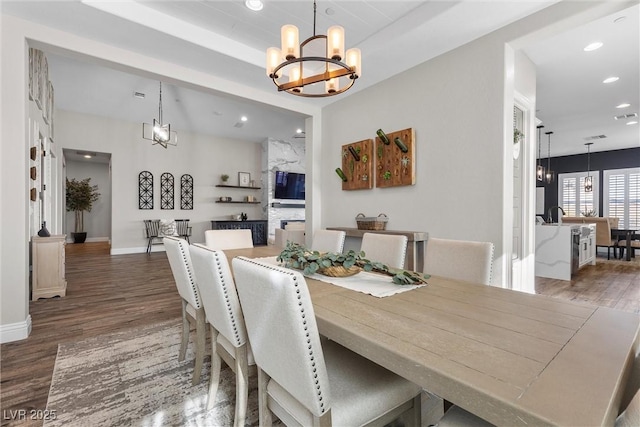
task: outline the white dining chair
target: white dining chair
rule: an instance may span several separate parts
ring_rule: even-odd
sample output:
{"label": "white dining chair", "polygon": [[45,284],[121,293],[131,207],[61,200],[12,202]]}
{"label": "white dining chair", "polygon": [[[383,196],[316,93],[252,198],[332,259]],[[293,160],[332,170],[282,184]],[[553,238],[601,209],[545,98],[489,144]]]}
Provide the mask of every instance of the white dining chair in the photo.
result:
{"label": "white dining chair", "polygon": [[405,235],[397,235],[370,233],[364,233],[362,239],[361,250],[365,252],[365,258],[372,261],[378,261],[392,268],[404,268],[405,259],[408,239]]}
{"label": "white dining chair", "polygon": [[273,413],[286,425],[316,426],[321,425],[351,426],[368,425],[375,420],[375,425],[384,425],[408,410],[412,418],[407,425],[420,425],[420,387],[358,355],[330,340],[320,340],[310,296],[305,280],[300,272],[238,256],[232,262],[239,296],[244,313],[247,331],[258,369],[259,425],[270,426]]}
{"label": "white dining chair", "polygon": [[255,363],[248,341],[242,309],[238,297],[233,277],[226,257],[223,251],[210,249],[205,246],[196,244],[189,247],[194,270],[198,280],[197,284],[206,316],[206,320],[210,327],[212,352],[211,361],[211,372],[207,405],[207,410],[213,409],[220,380],[221,362],[223,361],[236,373],[236,400],[234,426],[244,426],[247,412],[248,390],[248,380],[251,368],[255,372]]}
{"label": "white dining chair", "polygon": [[430,237],[427,242],[424,269],[424,273],[454,279],[490,285],[491,279],[494,247],[491,242],[481,242],[443,239]]}
{"label": "white dining chair", "polygon": [[289,241],[303,245],[305,244],[305,229],[285,229],[277,228],[273,231],[275,232],[274,241],[275,246],[282,248],[284,248]]}
{"label": "white dining chair", "polygon": [[205,244],[208,248],[218,250],[225,250],[249,248],[253,247],[252,233],[250,229],[231,229],[227,230],[205,230]]}
{"label": "white dining chair", "polygon": [[164,237],[163,241],[168,260],[175,280],[178,292],[182,300],[182,333],[179,360],[184,360],[189,339],[191,324],[195,325],[196,338],[195,343],[195,363],[192,384],[197,384],[200,379],[205,351],[206,334],[205,315],[193,269],[187,242],[181,238],[173,237]]}
{"label": "white dining chair", "polygon": [[346,231],[332,230],[317,230],[313,236],[311,249],[320,252],[325,252],[342,253],[346,235]]}

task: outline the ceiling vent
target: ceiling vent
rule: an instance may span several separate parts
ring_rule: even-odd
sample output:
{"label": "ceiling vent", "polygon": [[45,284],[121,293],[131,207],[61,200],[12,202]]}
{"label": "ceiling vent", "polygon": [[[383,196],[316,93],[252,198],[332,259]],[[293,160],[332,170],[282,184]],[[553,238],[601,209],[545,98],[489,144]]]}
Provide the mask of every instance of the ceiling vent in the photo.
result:
{"label": "ceiling vent", "polygon": [[622,120],[630,118],[638,117],[638,114],[636,113],[631,113],[629,114],[614,116],[615,121],[616,120]]}
{"label": "ceiling vent", "polygon": [[607,136],[605,135],[597,135],[593,136],[585,137],[584,140],[589,141],[603,139],[607,138]]}
{"label": "ceiling vent", "polygon": [[134,92],[133,95],[135,98],[144,99],[145,97],[145,93],[139,92]]}
{"label": "ceiling vent", "polygon": [[242,128],[243,127],[245,123],[243,122],[236,122],[234,125],[234,127],[238,128]]}

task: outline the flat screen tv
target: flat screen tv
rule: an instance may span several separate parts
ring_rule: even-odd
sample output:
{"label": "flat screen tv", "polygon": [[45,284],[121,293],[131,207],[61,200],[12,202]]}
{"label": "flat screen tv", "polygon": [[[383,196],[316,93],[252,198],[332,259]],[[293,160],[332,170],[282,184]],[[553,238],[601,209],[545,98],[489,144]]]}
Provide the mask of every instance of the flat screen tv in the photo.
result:
{"label": "flat screen tv", "polygon": [[305,175],[306,174],[280,171],[276,171],[275,178],[275,184],[274,199],[286,199],[305,200]]}

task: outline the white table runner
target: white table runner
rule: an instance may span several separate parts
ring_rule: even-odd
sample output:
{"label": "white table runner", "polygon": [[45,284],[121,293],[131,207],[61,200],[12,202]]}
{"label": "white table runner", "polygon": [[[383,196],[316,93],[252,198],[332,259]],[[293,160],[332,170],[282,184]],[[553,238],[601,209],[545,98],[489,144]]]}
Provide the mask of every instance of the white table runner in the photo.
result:
{"label": "white table runner", "polygon": [[[304,276],[355,291],[371,295],[380,298],[389,296],[419,288],[426,285],[398,285],[392,282],[392,277],[380,274],[363,271],[353,276],[345,277],[331,277],[318,274],[306,275]],[[275,257],[264,257],[255,259],[270,264],[279,265]]]}

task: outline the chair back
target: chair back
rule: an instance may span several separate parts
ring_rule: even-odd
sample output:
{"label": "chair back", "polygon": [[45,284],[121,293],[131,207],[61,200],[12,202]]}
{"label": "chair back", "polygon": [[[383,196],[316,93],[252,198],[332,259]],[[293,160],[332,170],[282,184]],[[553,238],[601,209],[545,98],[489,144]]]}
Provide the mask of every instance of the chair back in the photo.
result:
{"label": "chair back", "polygon": [[175,219],[176,229],[177,234],[182,237],[186,237],[191,235],[191,227],[189,227],[189,219]]}
{"label": "chair back", "polygon": [[253,248],[253,244],[252,233],[250,229],[232,229],[228,230],[205,230],[205,243],[208,248],[217,250],[234,249]]}
{"label": "chair back", "polygon": [[636,427],[640,425],[640,391],[637,391],[633,398],[629,404],[624,410],[617,418],[615,422],[615,427]]}
{"label": "chair back", "polygon": [[247,337],[242,310],[238,297],[235,285],[226,256],[223,251],[210,249],[202,245],[197,244],[189,246],[190,253],[194,271],[198,280],[197,284],[207,320],[215,329],[237,348],[241,346],[247,342]]}
{"label": "chair back", "polygon": [[276,247],[284,248],[289,241],[303,245],[305,244],[305,229],[285,229],[275,228],[275,236],[274,243]]}
{"label": "chair back", "polygon": [[166,252],[178,291],[183,300],[196,309],[200,309],[202,305],[191,261],[188,245],[184,240],[173,237],[164,237],[163,240]]}
{"label": "chair back", "polygon": [[361,250],[365,252],[365,258],[372,261],[378,261],[392,268],[404,268],[408,239],[405,235],[395,235],[371,233],[364,233],[361,246]]}
{"label": "chair back", "polygon": [[429,237],[427,242],[424,269],[424,273],[460,280],[489,285],[491,280],[494,245],[490,242],[479,242],[443,239]]}
{"label": "chair back", "polygon": [[311,249],[320,252],[327,252],[342,253],[346,235],[346,231],[330,230],[317,230],[314,234]]}
{"label": "chair back", "polygon": [[314,415],[319,417],[330,409],[331,401],[329,390],[328,376],[309,292],[304,278],[299,272],[241,257],[235,257],[232,262],[240,301],[243,308],[249,339],[257,365],[280,386],[293,396]]}
{"label": "chair back", "polygon": [[159,235],[159,230],[160,222],[159,218],[154,220],[144,220],[145,230],[146,234],[146,238],[158,237]]}

